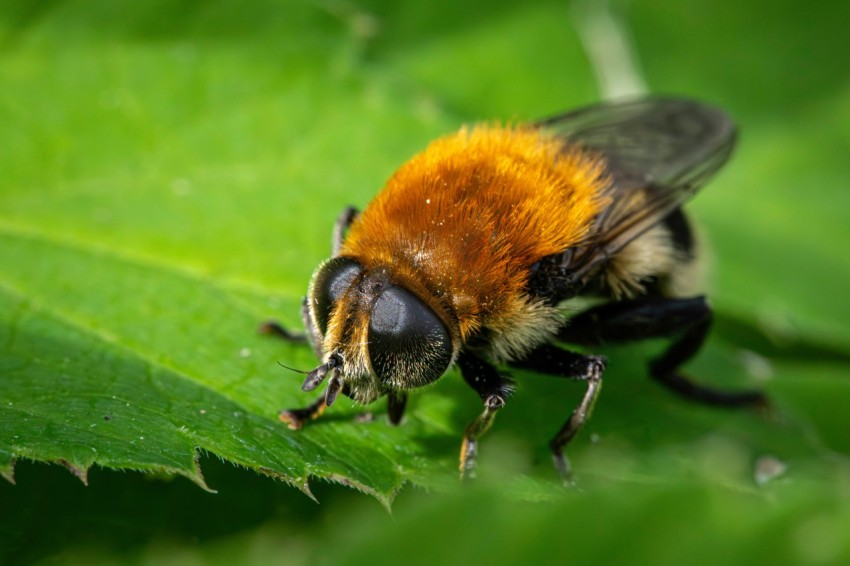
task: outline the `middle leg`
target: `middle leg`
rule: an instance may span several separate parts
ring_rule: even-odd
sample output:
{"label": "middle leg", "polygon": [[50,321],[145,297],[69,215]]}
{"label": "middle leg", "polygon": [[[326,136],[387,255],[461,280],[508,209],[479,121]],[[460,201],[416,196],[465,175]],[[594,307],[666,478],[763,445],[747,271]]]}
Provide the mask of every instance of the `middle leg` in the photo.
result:
{"label": "middle leg", "polygon": [[523,359],[511,362],[512,366],[561,377],[581,380],[587,382],[587,389],[581,401],[550,443],[553,461],[556,468],[565,484],[572,484],[572,473],[570,463],[564,452],[564,447],[576,436],[590,416],[601,389],[602,377],[607,363],[605,357],[592,355],[584,355],[568,351],[549,344],[543,344],[528,354]]}

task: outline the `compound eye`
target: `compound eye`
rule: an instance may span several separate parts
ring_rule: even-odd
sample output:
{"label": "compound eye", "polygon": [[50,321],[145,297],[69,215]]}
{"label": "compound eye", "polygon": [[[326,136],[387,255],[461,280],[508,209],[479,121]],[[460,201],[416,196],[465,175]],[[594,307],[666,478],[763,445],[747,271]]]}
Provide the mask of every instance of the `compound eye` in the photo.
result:
{"label": "compound eye", "polygon": [[422,386],[437,380],[447,369],[451,361],[452,353],[451,338],[447,328],[431,309],[416,297],[401,287],[390,286],[380,295],[373,308],[370,319],[368,348],[372,367],[381,380],[399,388],[407,389]]}
{"label": "compound eye", "polygon": [[323,335],[327,332],[327,327],[331,312],[335,304],[339,301],[361,271],[360,265],[352,259],[339,257],[328,260],[320,266],[314,275],[310,293],[314,308],[313,312],[320,331]]}

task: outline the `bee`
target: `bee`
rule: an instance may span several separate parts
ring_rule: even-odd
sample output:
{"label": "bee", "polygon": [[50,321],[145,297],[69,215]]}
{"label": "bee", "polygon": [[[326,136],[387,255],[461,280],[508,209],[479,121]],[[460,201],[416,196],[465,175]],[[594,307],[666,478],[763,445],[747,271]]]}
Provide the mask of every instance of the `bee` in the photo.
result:
{"label": "bee", "polygon": [[[570,351],[568,345],[587,348],[652,338],[669,338],[670,346],[648,365],[649,376],[686,399],[718,406],[761,406],[767,401],[761,391],[723,391],[693,381],[678,370],[702,347],[713,318],[706,298],[688,289],[697,264],[697,244],[682,207],[731,156],[737,130],[726,112],[702,103],[678,98],[648,97],[594,105],[533,123],[510,125],[476,125],[437,140],[398,169],[365,210],[344,209],[333,230],[333,255],[315,270],[301,310],[307,336],[322,364],[306,374],[302,389],[311,392],[327,379],[325,393],[309,407],[281,411],[279,418],[294,430],[318,416],[342,394],[364,404],[387,396],[389,422],[400,423],[410,391],[433,383],[455,366],[483,403],[483,411],[465,428],[460,453],[461,477],[473,476],[479,441],[516,387],[503,368],[517,368],[585,383],[585,395],[549,444],[555,466],[564,481],[571,481],[571,466],[563,451],[586,422],[597,399],[607,363],[605,357]],[[595,305],[573,315],[570,305],[588,298]],[[291,337],[281,326],[269,322],[264,330]]]}

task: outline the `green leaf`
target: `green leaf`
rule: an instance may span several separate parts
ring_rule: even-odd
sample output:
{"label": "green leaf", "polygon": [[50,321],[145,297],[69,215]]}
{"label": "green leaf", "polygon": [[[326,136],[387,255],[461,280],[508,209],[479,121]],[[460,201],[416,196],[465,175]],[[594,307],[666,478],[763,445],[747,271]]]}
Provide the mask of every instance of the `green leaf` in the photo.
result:
{"label": "green leaf", "polygon": [[[293,326],[311,269],[326,255],[331,221],[349,197],[362,204],[390,165],[407,153],[371,152],[372,137],[391,140],[422,120],[397,120],[386,86],[361,85],[338,59],[357,38],[351,22],[320,9],[292,4],[277,11],[279,18],[265,19],[266,6],[245,11],[233,5],[201,6],[180,15],[172,30],[162,28],[163,14],[151,7],[119,16],[123,23],[102,28],[101,21],[116,16],[107,2],[95,5],[62,4],[41,14],[9,12],[2,28],[11,52],[3,61],[2,115],[6,124],[0,146],[6,166],[0,181],[0,234],[3,365],[0,449],[5,456],[0,465],[10,477],[14,458],[62,462],[83,478],[91,465],[176,472],[205,485],[196,463],[200,450],[279,478],[308,492],[309,475],[346,482],[387,501],[404,482],[431,474],[421,445],[408,437],[417,425],[401,432],[378,423],[350,426],[354,408],[340,408],[321,426],[293,434],[275,419],[280,408],[306,403],[296,376],[275,365],[313,366],[308,349],[278,344],[256,333],[257,324],[273,315]],[[340,155],[336,171],[320,165],[319,155]],[[360,199],[350,189],[350,182],[362,186]],[[317,189],[333,187],[319,199]],[[234,36],[219,36],[226,27]]]}
{"label": "green leaf", "polygon": [[[569,12],[558,3],[480,5],[477,11],[451,3],[421,4],[175,3],[162,0],[118,8],[112,2],[7,3],[0,11],[0,122],[0,345],[0,473],[11,480],[17,459],[61,463],[85,481],[91,466],[183,475],[212,490],[199,465],[205,453],[284,481],[309,494],[311,476],[354,486],[387,505],[405,483],[441,491],[452,489],[459,436],[481,405],[454,372],[414,399],[403,427],[388,427],[379,402],[374,421],[355,418],[363,409],[341,400],[319,421],[296,433],[277,422],[277,411],[312,401],[299,391],[300,378],[276,365],[309,368],[316,363],[309,348],[279,343],[256,333],[258,323],[274,317],[297,329],[300,300],[313,269],[328,253],[331,224],[343,205],[364,206],[394,168],[433,138],[471,120],[533,118],[593,100],[593,77]],[[729,490],[753,493],[754,464],[769,456],[784,462],[799,481],[844,473],[846,414],[850,303],[842,299],[850,277],[844,254],[850,166],[843,155],[850,126],[850,89],[812,59],[809,86],[785,89],[787,70],[742,58],[734,72],[743,82],[723,81],[710,29],[676,24],[662,12],[644,6],[629,13],[653,88],[680,91],[714,101],[738,115],[743,133],[740,152],[727,171],[690,205],[713,248],[718,330],[691,370],[702,379],[731,387],[762,386],[774,397],[784,422],[690,406],[647,382],[644,367],[659,343],[612,350],[605,390],[587,431],[569,448],[586,490],[651,490],[650,485],[695,481],[725,502]],[[580,385],[520,373],[520,390],[482,445],[481,474],[518,498],[563,501],[545,445],[581,397]],[[776,84],[769,112],[757,104],[765,75]],[[763,12],[747,11],[741,29],[727,31],[741,42]],[[789,19],[781,31],[801,41],[810,37]],[[712,22],[724,22],[732,3],[707,10]],[[655,506],[651,493],[636,497],[635,508]],[[692,46],[684,63],[669,42]]]}

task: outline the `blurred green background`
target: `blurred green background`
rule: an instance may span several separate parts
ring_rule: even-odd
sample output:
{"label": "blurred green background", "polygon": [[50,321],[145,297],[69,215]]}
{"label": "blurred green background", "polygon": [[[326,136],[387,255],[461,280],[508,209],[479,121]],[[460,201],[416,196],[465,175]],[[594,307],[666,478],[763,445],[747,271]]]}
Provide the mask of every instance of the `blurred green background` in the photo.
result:
{"label": "blurred green background", "polygon": [[[850,561],[850,318],[847,214],[850,209],[850,78],[847,3],[774,1],[596,2],[310,2],[5,0],[0,6],[0,414],[0,472],[14,484],[0,479],[0,563],[420,563],[480,561],[841,564]],[[483,442],[479,481],[460,487],[454,477],[459,435],[481,404],[453,372],[432,389],[414,398],[403,427],[389,428],[378,402],[374,422],[354,422],[360,409],[342,400],[317,424],[294,435],[276,423],[276,410],[308,401],[298,378],[275,363],[311,368],[311,352],[255,335],[256,323],[272,316],[298,328],[297,307],[313,268],[328,254],[331,224],[344,204],[365,205],[393,169],[435,137],[475,120],[536,119],[610,95],[597,78],[607,64],[592,49],[616,55],[617,32],[629,41],[635,75],[650,91],[691,95],[729,109],[743,133],[735,160],[687,207],[711,246],[710,296],[719,316],[713,337],[689,369],[703,381],[767,389],[778,409],[772,417],[694,407],[646,380],[644,363],[662,343],[607,350],[611,363],[600,402],[586,431],[569,447],[581,488],[566,491],[556,483],[545,445],[582,394],[580,385],[519,374],[520,389]],[[784,472],[766,482],[759,472],[773,462]]]}

